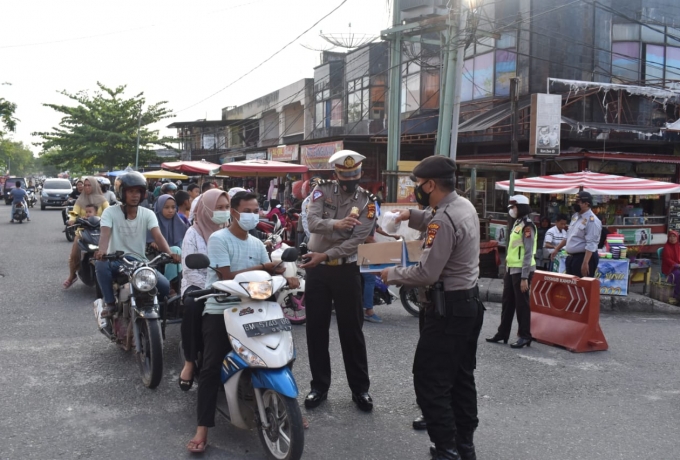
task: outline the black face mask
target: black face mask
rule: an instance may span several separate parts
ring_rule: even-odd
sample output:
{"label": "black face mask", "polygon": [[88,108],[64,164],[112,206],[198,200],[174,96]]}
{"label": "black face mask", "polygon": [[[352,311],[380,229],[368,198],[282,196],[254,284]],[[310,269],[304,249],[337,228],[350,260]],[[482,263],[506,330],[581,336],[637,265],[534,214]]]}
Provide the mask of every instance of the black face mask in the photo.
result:
{"label": "black face mask", "polygon": [[414,192],[416,200],[416,202],[420,205],[424,207],[426,207],[430,205],[429,200],[431,193],[425,193],[422,187],[424,183],[417,186],[416,187]]}
{"label": "black face mask", "polygon": [[352,193],[356,191],[357,187],[358,187],[359,181],[358,179],[354,180],[349,180],[339,181],[342,190],[348,193]]}
{"label": "black face mask", "polygon": [[580,213],[581,209],[581,208],[580,204],[576,203],[572,206],[575,212]]}

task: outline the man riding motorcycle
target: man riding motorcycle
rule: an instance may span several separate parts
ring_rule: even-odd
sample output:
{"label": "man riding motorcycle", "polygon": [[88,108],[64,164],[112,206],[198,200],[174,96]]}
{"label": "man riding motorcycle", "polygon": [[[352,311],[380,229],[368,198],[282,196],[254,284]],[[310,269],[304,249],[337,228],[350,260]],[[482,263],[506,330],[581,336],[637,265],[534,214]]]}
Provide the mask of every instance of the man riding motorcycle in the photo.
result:
{"label": "man riding motorcycle", "polygon": [[27,222],[30,222],[30,217],[26,200],[27,192],[21,188],[21,181],[15,181],[15,188],[10,191],[10,196],[12,197],[11,212],[11,218],[10,223],[14,223],[15,204],[22,203],[26,214],[26,218]]}
{"label": "man riding motorcycle", "polygon": [[[97,279],[106,304],[100,317],[107,318],[113,315],[117,309],[113,287],[113,281],[121,261],[105,261],[101,259],[103,255],[120,251],[130,254],[134,254],[141,259],[145,259],[146,242],[147,230],[151,234],[160,251],[170,255],[175,263],[181,263],[181,257],[176,254],[172,254],[167,242],[159,230],[159,226],[156,216],[151,210],[139,206],[147,193],[146,179],[139,172],[131,172],[118,177],[116,181],[116,193],[122,205],[107,208],[102,215],[101,222],[101,232],[99,250],[95,255],[97,259],[96,268]],[[169,281],[161,273],[156,272],[159,301],[168,296],[170,289]]]}

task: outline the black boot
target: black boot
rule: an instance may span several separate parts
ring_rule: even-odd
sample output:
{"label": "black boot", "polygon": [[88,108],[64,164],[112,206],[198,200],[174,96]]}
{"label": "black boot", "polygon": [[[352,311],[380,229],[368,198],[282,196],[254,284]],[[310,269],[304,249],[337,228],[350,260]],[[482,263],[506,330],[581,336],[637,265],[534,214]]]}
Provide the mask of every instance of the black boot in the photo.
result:
{"label": "black boot", "polygon": [[441,447],[429,448],[432,455],[432,460],[461,460],[461,456],[459,454],[457,450],[454,446],[450,446],[446,447]]}
{"label": "black boot", "polygon": [[476,456],[475,447],[473,441],[473,435],[474,431],[468,431],[458,430],[456,436],[456,446],[460,456],[461,460],[476,460]]}
{"label": "black boot", "polygon": [[414,419],[412,424],[414,430],[426,430],[427,428],[427,423],[424,416],[422,415],[421,415]]}

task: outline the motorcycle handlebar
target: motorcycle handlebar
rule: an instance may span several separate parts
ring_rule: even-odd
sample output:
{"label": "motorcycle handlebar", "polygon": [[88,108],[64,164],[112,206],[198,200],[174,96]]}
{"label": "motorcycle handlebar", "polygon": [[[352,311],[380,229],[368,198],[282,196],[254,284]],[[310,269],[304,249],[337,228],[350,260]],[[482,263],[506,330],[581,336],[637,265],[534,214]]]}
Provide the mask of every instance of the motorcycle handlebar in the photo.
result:
{"label": "motorcycle handlebar", "polygon": [[201,290],[196,290],[188,292],[186,292],[186,296],[194,298],[197,297],[201,297],[213,293],[213,289],[205,289]]}

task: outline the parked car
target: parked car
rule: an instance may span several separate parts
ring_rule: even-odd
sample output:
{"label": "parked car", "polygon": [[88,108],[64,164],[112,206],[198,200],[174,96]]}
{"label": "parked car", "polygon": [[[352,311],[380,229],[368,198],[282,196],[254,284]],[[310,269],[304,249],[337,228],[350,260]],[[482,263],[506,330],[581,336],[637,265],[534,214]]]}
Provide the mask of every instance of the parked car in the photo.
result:
{"label": "parked car", "polygon": [[41,205],[41,210],[45,210],[46,206],[55,207],[60,207],[64,206],[70,194],[73,190],[73,187],[68,179],[47,179],[44,183],[40,198]]}
{"label": "parked car", "polygon": [[27,189],[25,177],[10,177],[7,178],[3,187],[3,195],[6,205],[10,205],[12,201],[11,195],[10,194],[11,190],[15,188],[16,181],[20,181],[22,183],[20,188]]}

